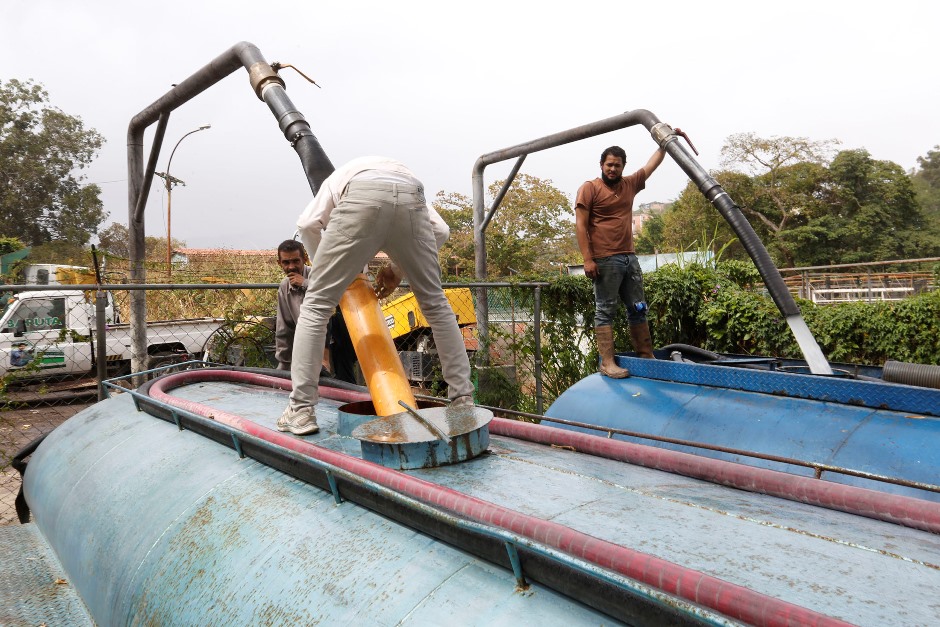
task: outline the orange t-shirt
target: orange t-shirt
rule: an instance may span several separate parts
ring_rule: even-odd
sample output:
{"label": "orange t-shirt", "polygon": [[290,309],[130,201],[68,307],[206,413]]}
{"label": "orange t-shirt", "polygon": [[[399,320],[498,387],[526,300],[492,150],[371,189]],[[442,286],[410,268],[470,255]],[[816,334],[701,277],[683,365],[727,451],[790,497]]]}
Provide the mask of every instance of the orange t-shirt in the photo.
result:
{"label": "orange t-shirt", "polygon": [[578,191],[576,201],[576,211],[588,211],[587,233],[594,258],[598,258],[634,252],[632,228],[632,207],[635,194],[645,189],[646,172],[642,168],[636,172],[622,178],[618,185],[612,188],[607,186],[600,177],[582,184]]}

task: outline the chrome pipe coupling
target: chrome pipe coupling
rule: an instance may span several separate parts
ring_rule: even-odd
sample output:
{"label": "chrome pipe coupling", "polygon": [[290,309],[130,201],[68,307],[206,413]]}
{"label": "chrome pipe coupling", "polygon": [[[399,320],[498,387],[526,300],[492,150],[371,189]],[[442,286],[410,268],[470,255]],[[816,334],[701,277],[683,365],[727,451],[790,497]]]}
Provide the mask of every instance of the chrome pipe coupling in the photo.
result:
{"label": "chrome pipe coupling", "polygon": [[673,128],[664,122],[659,122],[650,129],[650,132],[653,138],[661,148],[665,148],[666,143],[672,139],[676,139],[676,134]]}

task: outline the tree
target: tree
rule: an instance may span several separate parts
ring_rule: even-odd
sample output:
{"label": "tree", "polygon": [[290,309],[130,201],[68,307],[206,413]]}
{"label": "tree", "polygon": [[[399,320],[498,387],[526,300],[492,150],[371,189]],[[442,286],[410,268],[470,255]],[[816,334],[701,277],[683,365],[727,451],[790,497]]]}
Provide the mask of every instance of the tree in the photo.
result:
{"label": "tree", "polygon": [[0,83],[0,220],[3,235],[17,237],[29,245],[38,245],[58,239],[84,245],[105,217],[98,186],[83,184],[84,176],[76,173],[89,165],[103,144],[104,138],[94,129],[86,129],[82,121],[50,105],[48,94],[41,85],[13,79]]}
{"label": "tree", "polygon": [[641,230],[634,235],[634,244],[636,253],[641,254],[651,254],[665,250],[663,246],[666,240],[666,236],[664,218],[661,213],[654,213],[644,222]]}
{"label": "tree", "polygon": [[[813,215],[820,212],[822,195],[826,180],[826,164],[839,141],[834,139],[813,141],[800,137],[781,137],[761,138],[752,133],[742,133],[729,136],[721,150],[722,162],[726,167],[743,169],[755,176],[751,195],[735,199],[744,214],[749,217],[759,236],[762,229],[767,236],[763,238],[780,263],[792,267],[797,262],[788,238],[782,236],[787,230],[806,225]],[[754,220],[760,223],[760,229]]]}
{"label": "tree", "polygon": [[926,157],[918,157],[917,162],[921,169],[917,172],[916,176],[922,179],[934,189],[940,189],[940,145],[936,145],[933,149],[928,152]]}
{"label": "tree", "polygon": [[115,222],[98,233],[99,239],[99,248],[116,257],[128,258],[130,254],[129,249],[129,229],[121,223]]}
{"label": "tree", "polygon": [[[99,248],[116,257],[130,258],[129,229],[125,225],[115,222],[99,232]],[[147,259],[166,259],[166,238],[152,236],[145,236],[145,254]],[[172,237],[172,245],[174,249],[186,247],[186,242]]]}
{"label": "tree", "polygon": [[931,256],[940,250],[937,239],[926,231],[927,222],[916,198],[912,181],[900,166],[893,162],[876,160],[864,149],[840,151],[830,166],[830,183],[827,213],[818,220],[818,225],[823,226],[830,232],[825,246],[816,244],[817,254],[827,254],[826,263],[847,263]]}
{"label": "tree", "polygon": [[0,237],[0,255],[4,255],[21,250],[26,247],[18,238],[12,237],[4,237]]}
{"label": "tree", "polygon": [[473,278],[475,270],[475,261],[473,229],[473,212],[471,200],[463,195],[451,192],[439,191],[433,204],[450,228],[450,237],[441,250],[439,254],[444,276],[448,278]]}
{"label": "tree", "polygon": [[[918,194],[910,178],[895,162],[874,160],[865,149],[840,151],[828,165],[824,165],[836,140],[814,142],[801,138],[759,138],[750,133],[730,136],[722,152],[727,164],[739,167],[712,174],[741,209],[778,265],[792,266],[821,265],[930,256],[940,253],[940,236],[918,203],[918,198],[929,198],[931,180],[940,180],[940,152],[921,159],[922,173]],[[693,184],[689,184],[664,217],[663,248],[669,252],[688,249],[693,242],[709,242],[719,250],[734,239],[734,233]],[[723,251],[725,258],[742,258],[745,253],[738,242]]]}
{"label": "tree", "polygon": [[929,230],[935,239],[940,240],[940,144],[928,152],[926,156],[917,158],[920,169],[913,174],[912,179],[917,199],[929,224]]}
{"label": "tree", "polygon": [[[558,264],[573,264],[581,261],[574,235],[575,229],[571,213],[571,202],[565,194],[553,186],[551,181],[521,173],[512,184],[486,230],[488,278],[508,277],[513,274],[540,274],[557,272]],[[446,274],[451,275],[459,264],[461,276],[473,276],[474,261],[473,216],[471,199],[459,194],[439,192],[434,205],[451,228],[451,238],[440,253]],[[489,197],[494,198],[504,182],[496,181],[488,187]]]}

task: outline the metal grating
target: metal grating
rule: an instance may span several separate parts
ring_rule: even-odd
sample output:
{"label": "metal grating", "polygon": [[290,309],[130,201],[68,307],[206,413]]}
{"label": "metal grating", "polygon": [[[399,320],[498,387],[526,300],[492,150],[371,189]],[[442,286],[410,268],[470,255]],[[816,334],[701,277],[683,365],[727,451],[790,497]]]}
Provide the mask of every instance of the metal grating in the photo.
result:
{"label": "metal grating", "polygon": [[880,382],[874,382],[806,374],[754,370],[725,366],[681,363],[661,360],[649,360],[618,355],[618,363],[628,368],[633,376],[661,380],[764,393],[795,398],[802,398],[935,416],[940,414],[940,390]]}
{"label": "metal grating", "polygon": [[46,625],[50,626],[65,625],[72,627],[91,626],[95,624],[77,591],[70,583],[60,563],[35,524],[0,526],[0,545],[3,549],[0,553],[0,625],[11,627]]}

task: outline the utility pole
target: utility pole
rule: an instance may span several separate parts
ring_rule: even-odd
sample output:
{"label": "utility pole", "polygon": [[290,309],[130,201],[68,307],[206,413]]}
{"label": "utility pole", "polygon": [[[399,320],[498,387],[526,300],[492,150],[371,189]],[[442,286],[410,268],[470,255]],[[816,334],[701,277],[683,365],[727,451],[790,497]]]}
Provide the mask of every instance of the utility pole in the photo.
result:
{"label": "utility pole", "polygon": [[185,182],[177,178],[170,175],[170,168],[174,154],[182,141],[188,136],[194,133],[211,128],[211,124],[205,124],[185,134],[178,140],[171,153],[167,166],[166,172],[156,172],[155,175],[163,179],[167,193],[167,247],[166,258],[168,278],[172,277],[171,253],[172,255],[171,222],[171,196],[173,186],[178,184],[185,186]]}

